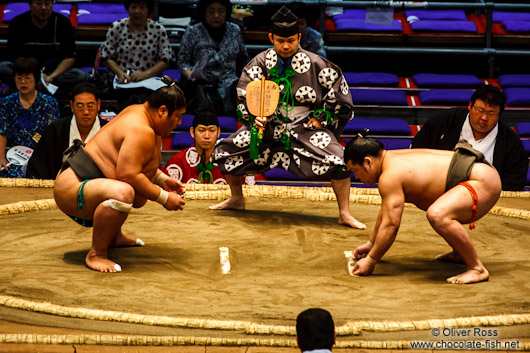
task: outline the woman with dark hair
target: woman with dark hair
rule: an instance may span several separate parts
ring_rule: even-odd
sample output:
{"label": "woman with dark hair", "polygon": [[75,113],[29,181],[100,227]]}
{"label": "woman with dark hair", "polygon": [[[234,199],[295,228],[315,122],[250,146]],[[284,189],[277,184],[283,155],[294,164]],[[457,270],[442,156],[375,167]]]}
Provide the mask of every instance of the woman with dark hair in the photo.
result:
{"label": "woman with dark hair", "polygon": [[[101,48],[101,57],[105,62],[110,71],[116,75],[119,83],[136,82],[161,75],[163,71],[169,67],[170,63],[176,58],[165,29],[162,25],[149,18],[154,6],[154,0],[125,0],[124,5],[130,16],[115,22],[110,26],[104,43]],[[116,89],[115,94],[121,108],[134,103],[143,103],[153,91],[145,88],[137,88],[135,89]]]}
{"label": "woman with dark hair", "polygon": [[59,107],[56,99],[36,90],[36,86],[40,76],[40,64],[34,57],[20,57],[14,61],[13,72],[15,84],[18,91],[0,100],[0,168],[1,166],[0,177],[24,177],[24,166],[9,164],[6,155],[7,147],[23,146],[31,149],[35,148],[44,130],[50,123],[59,118]]}
{"label": "woman with dark hair", "polygon": [[235,23],[227,22],[231,17],[232,8],[229,0],[200,0],[198,4],[198,15],[200,22],[192,26],[188,27],[182,39],[178,57],[178,65],[183,81],[183,88],[191,105],[187,110],[192,113],[196,111],[206,109],[213,110],[219,115],[233,113],[235,108],[235,87],[242,69],[250,60],[244,44],[240,28]]}

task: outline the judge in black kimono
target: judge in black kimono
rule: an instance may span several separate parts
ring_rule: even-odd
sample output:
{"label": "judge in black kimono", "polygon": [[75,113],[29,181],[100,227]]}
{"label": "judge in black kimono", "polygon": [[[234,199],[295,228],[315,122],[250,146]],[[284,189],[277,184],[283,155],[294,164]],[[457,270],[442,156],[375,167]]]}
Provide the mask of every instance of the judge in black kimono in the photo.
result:
{"label": "judge in black kimono", "polygon": [[28,163],[26,178],[47,179],[55,179],[62,165],[62,154],[68,147],[72,145],[75,139],[79,139],[85,143],[92,138],[107,121],[97,116],[100,109],[100,102],[98,90],[92,83],[84,82],[76,85],[72,92],[70,104],[73,116],[71,117],[60,119],[50,124],[45,130]]}
{"label": "judge in black kimono", "polygon": [[[339,67],[315,54],[302,49],[299,44],[300,36],[297,17],[284,6],[272,18],[272,28],[269,37],[273,47],[259,54],[250,61],[244,69],[237,86],[238,102],[237,111],[239,120],[244,123],[243,127],[229,137],[220,141],[214,151],[214,158],[229,183],[232,193],[231,198],[209,208],[212,209],[245,209],[245,203],[242,193],[241,176],[249,174],[260,174],[272,168],[282,168],[304,179],[330,179],[339,205],[339,223],[363,230],[366,226],[354,218],[349,211],[350,172],[345,170],[343,155],[344,148],[337,140],[346,122],[353,118],[353,105],[349,88]],[[267,117],[256,117],[249,113],[246,100],[246,86],[253,81],[260,80],[263,76],[279,85],[280,97],[275,113]],[[263,127],[262,139],[255,139],[259,127]]]}

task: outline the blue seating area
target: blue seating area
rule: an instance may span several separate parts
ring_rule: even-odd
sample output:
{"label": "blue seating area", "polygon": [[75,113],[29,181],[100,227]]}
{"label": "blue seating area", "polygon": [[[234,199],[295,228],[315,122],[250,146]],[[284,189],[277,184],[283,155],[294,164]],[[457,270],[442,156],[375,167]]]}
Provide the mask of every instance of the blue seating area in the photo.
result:
{"label": "blue seating area", "polygon": [[77,16],[76,20],[78,25],[109,25],[128,16],[128,13],[121,4],[109,4],[87,3],[79,3],[77,6]]}
{"label": "blue seating area", "polygon": [[386,135],[411,136],[411,130],[407,122],[401,119],[389,118],[375,119],[359,118],[355,118],[347,123],[343,131],[343,135],[347,136],[350,135],[354,135],[362,131],[363,129],[368,128],[371,135]]}
{"label": "blue seating area", "polygon": [[519,136],[523,138],[524,137],[526,137],[530,138],[530,122],[521,122],[516,124],[515,123],[515,128]]}
{"label": "blue seating area", "polygon": [[357,31],[380,32],[393,32],[403,34],[421,33],[425,32],[444,33],[467,33],[484,34],[484,19],[480,17],[469,16],[464,10],[457,9],[453,10],[415,10],[396,11],[390,19],[384,23],[370,22],[364,21],[367,17],[365,9],[347,9],[341,14],[333,16],[334,31]]}
{"label": "blue seating area", "polygon": [[530,74],[517,74],[501,75],[498,79],[486,78],[480,78],[474,75],[464,74],[447,74],[419,73],[406,77],[399,77],[395,74],[383,72],[343,72],[350,89],[354,103],[358,107],[367,107],[387,109],[391,108],[418,109],[436,107],[452,107],[456,106],[465,107],[469,104],[470,98],[475,89],[484,84],[492,84],[504,90],[507,96],[507,105],[506,110],[530,109]]}
{"label": "blue seating area", "polygon": [[362,105],[378,105],[401,106],[408,106],[408,103],[405,92],[400,90],[376,89],[351,88],[350,90],[352,97],[353,101],[357,104]]}
{"label": "blue seating area", "polygon": [[438,89],[436,90],[431,90],[419,92],[419,98],[422,105],[440,105],[461,106],[467,106],[474,91],[474,90],[443,89]]}

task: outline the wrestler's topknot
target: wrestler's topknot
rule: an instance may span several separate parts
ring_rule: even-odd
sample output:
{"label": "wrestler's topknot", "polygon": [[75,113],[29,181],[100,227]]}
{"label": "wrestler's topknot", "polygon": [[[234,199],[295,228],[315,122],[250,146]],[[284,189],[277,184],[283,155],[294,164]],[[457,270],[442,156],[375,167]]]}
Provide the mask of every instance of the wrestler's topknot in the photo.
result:
{"label": "wrestler's topknot", "polygon": [[370,130],[368,128],[364,128],[361,132],[358,133],[358,137],[363,138],[367,136],[369,134]]}

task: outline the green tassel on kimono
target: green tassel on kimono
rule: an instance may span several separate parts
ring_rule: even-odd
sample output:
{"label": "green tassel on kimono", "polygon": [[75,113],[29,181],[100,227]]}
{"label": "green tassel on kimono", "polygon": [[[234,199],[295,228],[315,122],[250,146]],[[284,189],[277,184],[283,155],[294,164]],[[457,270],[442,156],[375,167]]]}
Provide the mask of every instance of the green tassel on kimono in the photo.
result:
{"label": "green tassel on kimono", "polygon": [[200,184],[209,184],[213,182],[213,176],[211,172],[213,170],[214,166],[212,162],[206,163],[200,162],[197,167],[199,171],[198,182]]}

